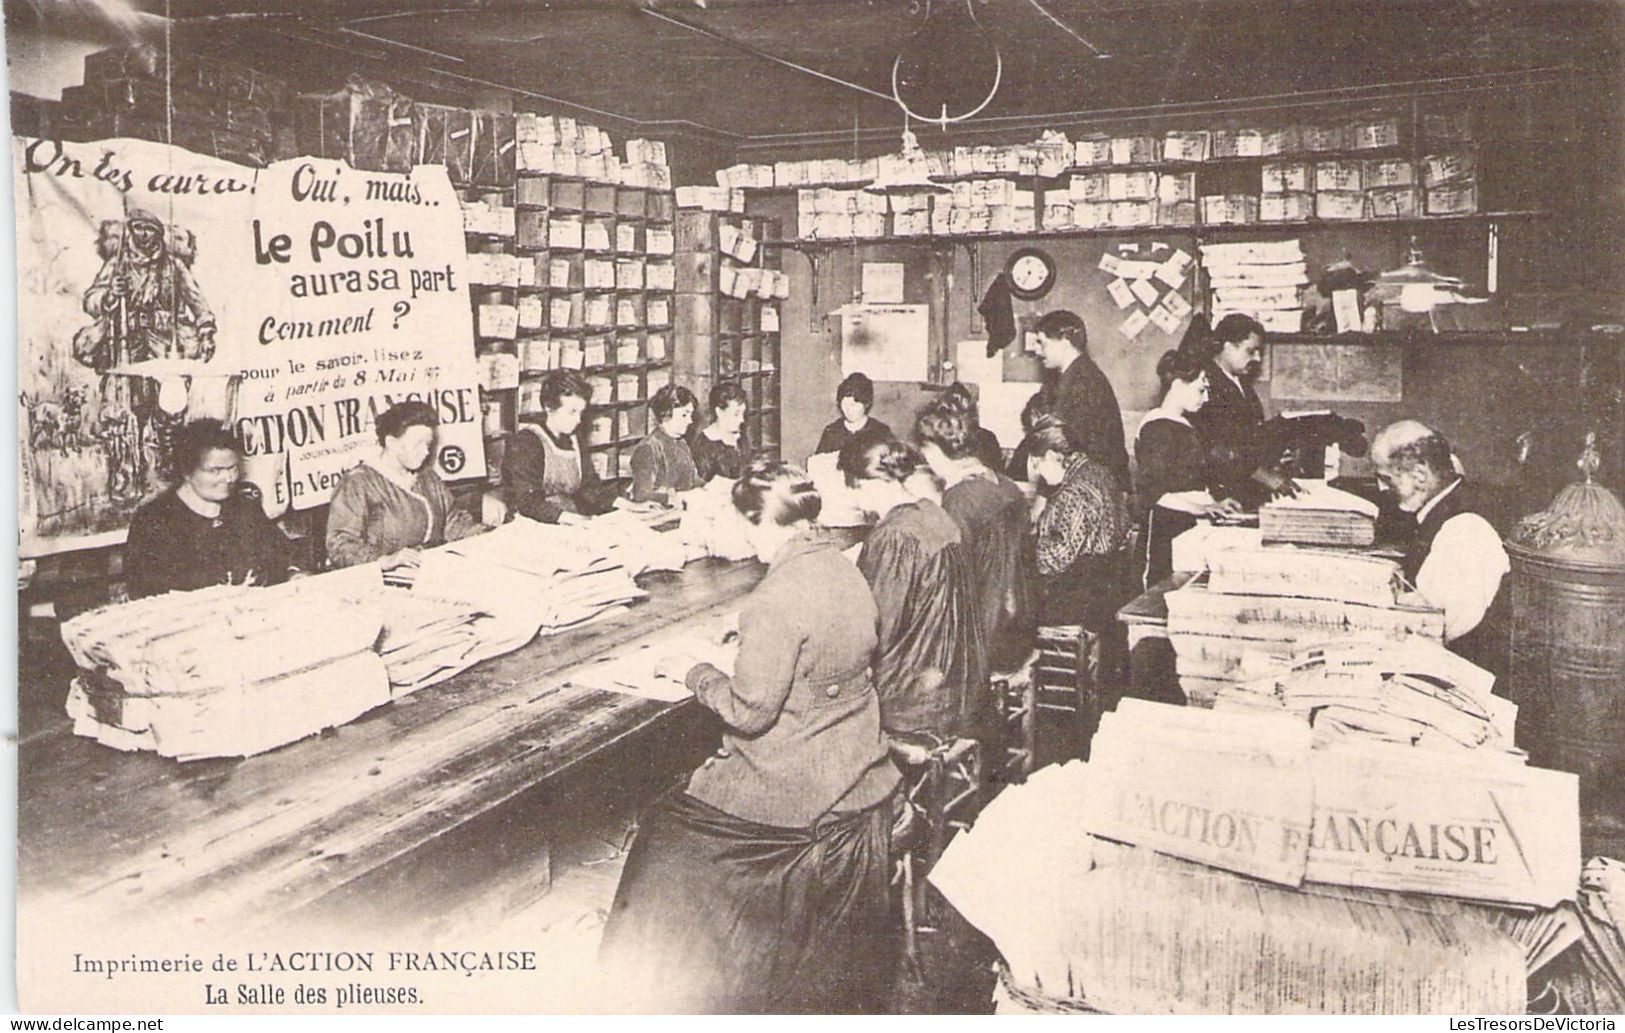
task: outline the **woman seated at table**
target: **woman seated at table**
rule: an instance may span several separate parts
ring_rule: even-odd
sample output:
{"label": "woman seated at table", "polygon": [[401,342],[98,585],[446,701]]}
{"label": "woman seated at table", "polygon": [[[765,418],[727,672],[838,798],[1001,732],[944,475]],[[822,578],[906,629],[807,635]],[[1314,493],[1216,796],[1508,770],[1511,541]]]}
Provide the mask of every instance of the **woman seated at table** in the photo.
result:
{"label": "woman seated at table", "polygon": [[194,421],[180,430],[173,447],[170,464],[177,477],[173,486],[140,507],[132,517],[124,552],[124,573],[131,600],[171,591],[188,591],[221,584],[274,584],[284,582],[293,572],[290,541],[264,514],[256,492],[239,488],[241,444],[224,426],[211,421]]}
{"label": "woman seated at table", "polygon": [[724,722],[723,747],[692,774],[685,791],[668,797],[641,821],[604,931],[600,959],[622,998],[615,1004],[638,1011],[708,1013],[868,1012],[883,1007],[893,952],[888,894],[891,799],[899,778],[888,758],[870,666],[878,616],[868,585],[833,542],[814,527],[822,501],[803,471],[780,462],[762,460],[750,466],[731,492],[734,504],[749,525],[747,535],[768,571],[740,610],[738,652],[733,675],[679,654],[662,660],[656,674],[682,677],[699,702]]}
{"label": "woman seated at table", "polygon": [[748,403],[744,390],[734,381],[716,384],[710,391],[708,401],[712,416],[710,423],[698,433],[690,436],[690,449],[700,483],[705,483],[716,477],[735,480],[741,476],[747,464],[746,453],[741,444],[741,433]]}
{"label": "woman seated at table", "polygon": [[326,541],[328,563],[335,568],[379,561],[385,570],[418,566],[420,549],[458,540],[488,529],[461,507],[435,471],[431,459],[436,438],[437,417],[428,403],[410,401],[396,404],[379,416],[375,427],[380,449],[345,474],[336,488],[329,508]]}
{"label": "woman seated at table", "polygon": [[941,505],[959,526],[977,597],[976,610],[991,669],[1005,672],[1017,668],[1030,651],[1032,642],[1032,604],[1027,563],[1023,563],[1028,534],[1028,505],[1025,495],[1008,477],[988,467],[975,452],[973,429],[967,416],[948,403],[928,406],[917,419],[916,433],[923,459],[946,485]]}
{"label": "woman seated at table", "polygon": [[867,444],[892,438],[893,434],[888,425],[870,416],[874,400],[874,388],[869,376],[856,372],[847,376],[838,387],[836,398],[841,417],[828,424],[821,434],[815,453],[840,453],[854,440]]}
{"label": "woman seated at table", "polygon": [[[1163,401],[1143,417],[1136,436],[1134,514],[1142,529],[1143,549],[1138,559],[1144,584],[1152,584],[1171,573],[1171,539],[1196,524],[1196,514],[1157,505],[1159,500],[1171,493],[1211,491],[1217,499],[1222,493],[1206,439],[1188,418],[1207,402],[1209,391],[1207,365],[1196,354],[1181,350],[1170,350],[1163,355],[1156,368],[1163,385]],[[1225,498],[1205,508],[1212,517],[1239,511],[1240,502]]]}
{"label": "woman seated at table", "polygon": [[1021,415],[1023,439],[1013,450],[1005,469],[1006,474],[1015,482],[1030,483],[1033,479],[1029,467],[1028,444],[1026,436],[1031,434],[1039,419],[1054,411],[1053,389],[1047,385],[1035,390],[1024,405]]}
{"label": "woman seated at table", "polygon": [[1003,448],[995,434],[980,424],[978,406],[968,386],[957,381],[946,389],[940,397],[939,402],[964,416],[969,430],[970,453],[990,470],[1002,472],[1007,464]]}
{"label": "woman seated at table", "polygon": [[866,537],[857,563],[870,585],[880,616],[879,640],[874,663],[875,682],[880,695],[883,726],[894,737],[947,739],[972,732],[986,693],[986,658],[976,614],[976,592],[959,527],[937,503],[913,495],[906,485],[922,462],[906,445],[891,439],[868,443],[852,442],[840,453],[840,468],[859,508],[879,518]]}
{"label": "woman seated at table", "polygon": [[591,385],[573,370],[552,370],[542,379],[540,389],[542,414],[521,416],[516,432],[508,439],[502,459],[503,491],[510,511],[544,523],[582,523],[591,516],[608,512],[616,503],[620,485],[600,479],[581,446],[578,433],[585,409],[591,399]]}
{"label": "woman seated at table", "polygon": [[1046,497],[1037,522],[1037,566],[1042,582],[1041,624],[1050,625],[1077,625],[1114,639],[1115,613],[1132,596],[1127,568],[1130,516],[1126,500],[1111,470],[1069,443],[1061,418],[1053,414],[1041,417],[1028,439],[1029,464]]}
{"label": "woman seated at table", "polygon": [[658,389],[647,404],[654,426],[647,435],[632,451],[630,461],[632,476],[632,502],[669,504],[674,493],[690,491],[702,484],[685,437],[693,421],[697,408],[695,396],[685,387],[669,384]]}

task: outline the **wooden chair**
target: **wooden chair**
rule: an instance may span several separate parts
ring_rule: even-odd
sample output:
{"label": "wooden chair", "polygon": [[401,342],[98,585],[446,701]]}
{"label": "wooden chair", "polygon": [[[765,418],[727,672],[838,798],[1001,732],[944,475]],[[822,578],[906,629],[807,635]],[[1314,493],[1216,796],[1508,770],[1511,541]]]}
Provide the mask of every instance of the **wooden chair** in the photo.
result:
{"label": "wooden chair", "polygon": [[[1020,781],[1038,765],[1041,750],[1046,757],[1075,755],[1087,759],[1089,742],[1107,705],[1102,676],[1101,640],[1098,635],[1075,625],[1041,626],[1037,634],[1038,650],[1029,667],[994,684],[1006,728],[1005,773],[1020,776],[1011,780]],[[1069,715],[1064,724],[1074,742],[1055,745],[1042,739],[1040,718],[1046,713]]]}
{"label": "wooden chair", "polygon": [[955,832],[970,828],[980,807],[984,780],[980,742],[969,738],[940,740],[933,736],[894,737],[890,743],[891,756],[905,774],[902,806],[893,827],[894,886],[899,886],[902,905],[905,959],[917,976],[920,972],[918,934],[935,931],[926,919],[924,876],[937,861]]}

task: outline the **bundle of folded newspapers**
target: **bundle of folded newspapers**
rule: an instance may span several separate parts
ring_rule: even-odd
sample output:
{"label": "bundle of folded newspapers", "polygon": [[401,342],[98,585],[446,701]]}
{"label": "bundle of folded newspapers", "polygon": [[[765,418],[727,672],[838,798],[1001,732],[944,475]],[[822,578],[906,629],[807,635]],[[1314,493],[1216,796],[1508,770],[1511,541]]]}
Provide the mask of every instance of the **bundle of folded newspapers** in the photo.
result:
{"label": "bundle of folded newspapers", "polygon": [[1393,561],[1371,556],[1322,550],[1263,546],[1223,550],[1209,555],[1210,572],[1167,594],[1168,631],[1182,688],[1191,704],[1209,706],[1221,690],[1239,680],[1242,661],[1249,652],[1280,651],[1342,639],[1400,641],[1411,635],[1442,642],[1444,633],[1443,611],[1398,600],[1399,567]]}
{"label": "bundle of folded newspapers", "polygon": [[928,877],[952,904],[996,943],[1017,987],[1103,1011],[1134,1013],[1514,1013],[1525,1011],[1527,978],[1580,940],[1571,907],[1581,879],[1576,777],[1485,754],[1455,755],[1381,743],[1315,746],[1310,728],[1291,716],[1212,712],[1127,700],[1103,718],[1088,761],[1042,769],[992,802],[971,830],[955,839]]}
{"label": "bundle of folded newspapers", "polygon": [[1277,499],[1259,507],[1259,527],[1264,541],[1333,546],[1368,546],[1374,543],[1378,507],[1370,501],[1339,489],[1331,488],[1325,481],[1303,480],[1298,482],[1300,493],[1294,497]]}
{"label": "bundle of folded newspapers", "polygon": [[80,670],[66,702],[76,732],[123,750],[149,750],[180,759],[252,755],[349,721],[392,698],[385,663],[374,649],[385,622],[375,577],[315,577],[271,587],[222,586],[191,592],[175,592],[89,611],[62,624],[63,639]]}
{"label": "bundle of folded newspapers", "polygon": [[1397,642],[1340,641],[1301,648],[1289,652],[1247,654],[1237,675],[1243,680],[1219,690],[1214,710],[1295,714],[1312,725],[1317,743],[1329,743],[1342,736],[1355,736],[1438,749],[1494,749],[1521,758],[1525,755],[1513,743],[1518,706],[1492,694],[1494,676],[1431,640],[1413,637]]}

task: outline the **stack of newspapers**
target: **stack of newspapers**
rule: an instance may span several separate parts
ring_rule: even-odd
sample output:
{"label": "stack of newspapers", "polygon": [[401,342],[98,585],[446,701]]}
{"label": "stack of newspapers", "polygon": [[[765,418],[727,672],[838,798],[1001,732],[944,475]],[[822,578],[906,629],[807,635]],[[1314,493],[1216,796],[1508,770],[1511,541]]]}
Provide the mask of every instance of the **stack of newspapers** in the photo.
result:
{"label": "stack of newspapers", "polygon": [[1400,641],[1412,635],[1442,643],[1444,626],[1441,610],[1399,601],[1395,588],[1400,568],[1387,559],[1325,550],[1261,547],[1227,549],[1208,556],[1210,572],[1167,594],[1168,634],[1175,653],[1180,685],[1191,703],[1210,707],[1220,691],[1240,680],[1244,656],[1261,651],[1283,652],[1339,640]]}
{"label": "stack of newspapers", "polygon": [[385,620],[375,593],[381,592],[375,572],[369,577],[314,577],[267,588],[228,586],[160,595],[84,613],[62,624],[63,641],[80,669],[65,704],[77,732],[122,750],[148,750],[179,759],[253,755],[346,722],[392,698],[385,662],[374,649]]}
{"label": "stack of newspapers", "polygon": [[1492,694],[1494,675],[1455,655],[1439,643],[1413,637],[1400,642],[1342,641],[1301,648],[1282,654],[1255,654],[1243,659],[1242,680],[1219,691],[1215,710],[1291,713],[1312,725],[1318,743],[1353,736],[1444,750],[1493,749],[1521,758],[1525,754],[1513,744],[1518,706]]}
{"label": "stack of newspapers", "polygon": [[1493,753],[1455,754],[1384,743],[1317,743],[1308,725],[1291,715],[1206,711],[1128,700],[1103,718],[1088,761],[1042,769],[989,804],[972,829],[952,842],[929,878],[964,916],[994,940],[1020,989],[1104,1011],[1136,1013],[1517,1013],[1525,1010],[1527,979],[1582,939],[1573,903],[1580,886],[1578,783],[1572,774],[1538,769]]}

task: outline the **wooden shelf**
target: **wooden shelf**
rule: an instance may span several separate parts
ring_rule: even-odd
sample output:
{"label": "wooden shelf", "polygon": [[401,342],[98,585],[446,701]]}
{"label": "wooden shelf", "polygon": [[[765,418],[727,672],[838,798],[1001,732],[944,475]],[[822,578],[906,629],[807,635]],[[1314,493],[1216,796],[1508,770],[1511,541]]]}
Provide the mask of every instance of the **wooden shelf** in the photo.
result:
{"label": "wooden shelf", "polygon": [[1564,335],[1554,330],[1502,331],[1454,331],[1438,332],[1417,330],[1413,331],[1381,331],[1374,333],[1315,334],[1311,333],[1267,333],[1267,342],[1271,344],[1337,344],[1391,346],[1459,347],[1470,346],[1494,346],[1561,343]]}
{"label": "wooden shelf", "polygon": [[1292,231],[1363,227],[1381,228],[1483,223],[1519,219],[1537,219],[1550,217],[1551,213],[1544,210],[1510,210],[1451,215],[1349,220],[1308,220],[1212,225],[1158,225],[1099,228],[992,232],[988,233],[799,239],[760,242],[762,247],[800,249],[812,249],[870,244],[891,245],[915,244],[925,246],[960,243],[1105,237],[1129,234],[1174,233],[1200,237],[1216,235],[1245,235],[1271,231]]}

